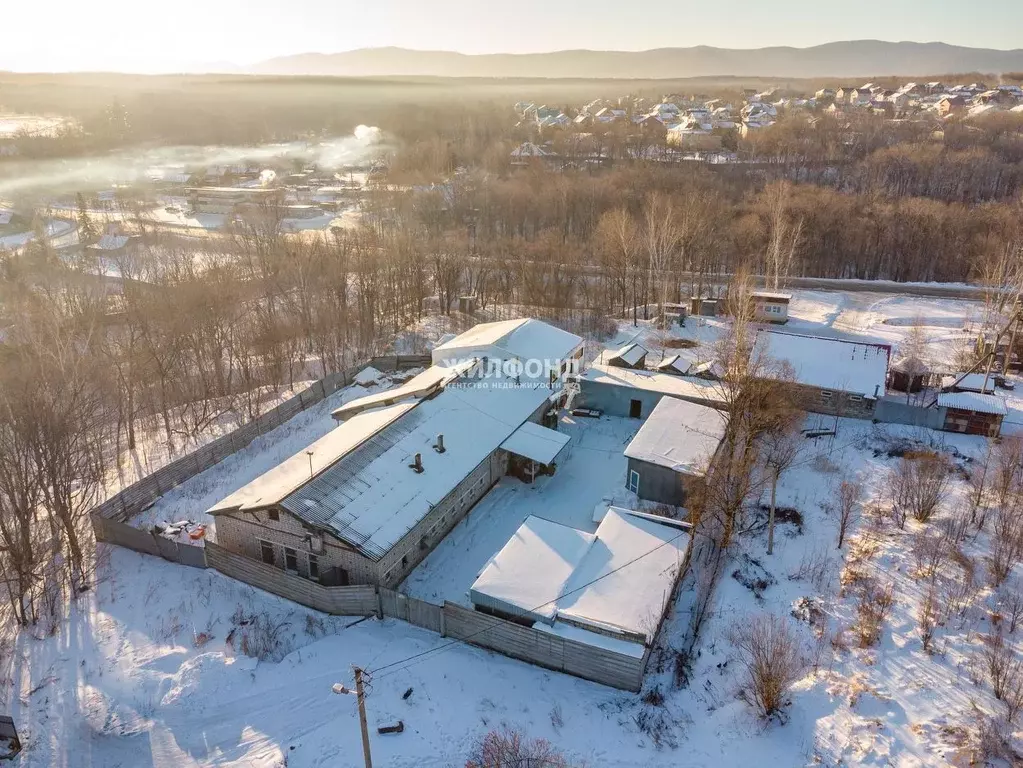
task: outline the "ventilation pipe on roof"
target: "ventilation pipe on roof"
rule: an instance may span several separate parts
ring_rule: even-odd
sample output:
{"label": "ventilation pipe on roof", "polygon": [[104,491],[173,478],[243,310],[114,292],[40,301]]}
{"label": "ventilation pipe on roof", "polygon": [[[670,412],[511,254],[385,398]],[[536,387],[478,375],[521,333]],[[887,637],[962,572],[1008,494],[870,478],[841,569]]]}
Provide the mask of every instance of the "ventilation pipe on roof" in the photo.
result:
{"label": "ventilation pipe on roof", "polygon": [[420,453],[416,453],[414,459],[413,463],[408,465],[412,469],[417,473],[422,473],[424,470]]}
{"label": "ventilation pipe on roof", "polygon": [[443,434],[438,434],[436,438],[436,442],[433,446],[434,450],[438,453],[443,453],[447,450],[444,445],[444,438]]}

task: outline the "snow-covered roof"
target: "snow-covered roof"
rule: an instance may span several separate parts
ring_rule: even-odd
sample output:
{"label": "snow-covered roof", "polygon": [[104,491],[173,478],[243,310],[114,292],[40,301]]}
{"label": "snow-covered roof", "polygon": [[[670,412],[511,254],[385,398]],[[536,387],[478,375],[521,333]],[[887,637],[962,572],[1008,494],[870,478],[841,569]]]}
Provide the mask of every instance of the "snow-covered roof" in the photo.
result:
{"label": "snow-covered roof", "polygon": [[331,413],[335,420],[344,420],[368,409],[396,403],[406,400],[426,397],[439,389],[445,384],[476,366],[475,360],[470,359],[452,366],[432,366],[403,384],[399,387],[349,401]]}
{"label": "snow-covered roof", "polygon": [[986,376],[983,372],[965,374],[960,379],[958,375],[945,377],[942,382],[944,387],[954,387],[961,390],[980,393],[994,393],[995,385],[993,376]]}
{"label": "snow-covered roof", "polygon": [[517,359],[522,361],[533,360],[549,361],[553,365],[570,357],[583,342],[580,337],[539,320],[528,318],[480,324],[433,349],[432,358],[435,365],[475,357],[485,357],[501,360]]}
{"label": "snow-covered roof", "polygon": [[650,516],[634,514],[627,510],[611,507],[596,531],[595,539],[565,585],[564,596],[558,603],[557,618],[580,626],[635,635],[649,644],[652,640],[670,595],[675,577],[683,563],[690,541],[689,531],[666,519],[660,522]]}
{"label": "snow-covered roof", "polygon": [[532,460],[540,464],[551,464],[570,439],[567,435],[531,422],[526,422],[501,444],[501,448],[509,452]]}
{"label": "snow-covered roof", "polygon": [[[579,628],[623,636],[649,645],[659,623],[676,576],[683,562],[690,542],[689,527],[684,523],[610,506],[594,535],[530,515],[498,553],[491,558],[469,591],[474,604],[532,618],[542,630],[552,625],[554,633],[595,645],[602,645],[594,638],[575,631]],[[634,647],[629,653],[642,654]]]}
{"label": "snow-covered roof", "polygon": [[[545,382],[522,381],[520,386],[508,386],[511,381],[490,382],[465,379],[466,386],[446,386],[435,396],[397,405],[409,408],[399,417],[372,435],[326,471],[285,498],[280,506],[312,525],[323,526],[370,558],[379,559],[548,400],[551,391]],[[416,473],[410,467],[416,453],[421,453],[424,472]],[[438,435],[444,435],[444,453],[431,449]],[[343,423],[338,430],[362,419],[362,413]]]}
{"label": "snow-covered roof", "polygon": [[787,364],[791,369],[797,383],[820,388],[845,392],[871,398],[879,397],[884,394],[890,351],[888,345],[855,342],[832,338],[799,335],[774,331],[760,330],[757,335],[756,350],[774,361]]}
{"label": "snow-covered roof", "polygon": [[530,614],[534,620],[552,622],[557,610],[557,599],[564,590],[564,586],[594,540],[596,535],[530,515],[508,541],[488,562],[470,589],[470,597],[474,603],[516,614]]}
{"label": "snow-covered roof", "polygon": [[655,366],[659,372],[670,373],[677,375],[684,375],[690,368],[691,362],[677,353],[663,360]]}
{"label": "snow-covered roof", "polygon": [[723,402],[723,397],[719,387],[713,382],[697,379],[689,379],[670,374],[652,371],[613,367],[594,363],[582,376],[581,380],[608,385],[629,387],[650,391],[683,399],[719,402]]}
{"label": "snow-covered roof", "polygon": [[620,359],[628,365],[633,366],[639,363],[648,352],[644,347],[636,343],[629,343],[619,349],[607,352],[606,359],[611,360]]}
{"label": "snow-covered roof", "polygon": [[787,302],[791,301],[792,295],[787,293],[764,291],[754,291],[751,295],[755,298],[759,298],[774,301],[783,301]]}
{"label": "snow-covered roof", "polygon": [[660,400],[624,452],[626,457],[669,468],[677,472],[693,475],[701,475],[705,473],[710,459],[717,449],[724,435],[726,424],[725,414],[712,408],[666,396]]}
{"label": "snow-covered roof", "polygon": [[533,143],[529,142],[525,142],[510,152],[512,158],[540,158],[548,156],[549,152]]}
{"label": "snow-covered roof", "polygon": [[98,250],[118,250],[124,247],[129,242],[130,237],[125,235],[103,234],[96,243],[93,244],[88,247]]}
{"label": "snow-covered roof", "polygon": [[940,393],[937,400],[938,407],[949,408],[1004,416],[1008,413],[1005,399],[994,395],[986,394],[981,394],[977,392],[957,392],[953,393]]}
{"label": "snow-covered roof", "polygon": [[272,506],[281,502],[291,493],[307,483],[314,477],[325,471],[369,437],[407,412],[415,406],[415,402],[406,402],[361,413],[342,424],[294,455],[220,501],[209,510],[210,514],[218,512],[253,510]]}

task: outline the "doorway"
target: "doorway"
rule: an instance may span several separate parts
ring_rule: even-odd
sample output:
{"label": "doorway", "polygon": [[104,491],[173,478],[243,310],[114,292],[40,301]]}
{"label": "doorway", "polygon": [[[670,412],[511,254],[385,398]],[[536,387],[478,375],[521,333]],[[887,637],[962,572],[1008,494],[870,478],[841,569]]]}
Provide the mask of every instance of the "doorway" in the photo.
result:
{"label": "doorway", "polygon": [[629,416],[632,418],[641,418],[642,414],[642,404],[640,400],[636,399],[632,399],[630,402],[630,409]]}

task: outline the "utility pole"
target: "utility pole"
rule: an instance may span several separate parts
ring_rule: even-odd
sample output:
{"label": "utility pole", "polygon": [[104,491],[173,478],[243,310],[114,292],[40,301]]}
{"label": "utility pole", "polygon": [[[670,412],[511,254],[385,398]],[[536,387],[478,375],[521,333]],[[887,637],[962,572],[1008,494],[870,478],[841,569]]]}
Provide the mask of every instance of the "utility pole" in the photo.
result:
{"label": "utility pole", "polygon": [[356,683],[356,690],[360,722],[364,756],[365,768],[372,768],[367,719],[365,705],[365,699],[363,679],[363,671],[360,667],[355,667],[354,672]]}
{"label": "utility pole", "polygon": [[365,706],[364,671],[361,667],[353,667],[357,690],[353,691],[339,682],[332,686],[333,693],[341,695],[356,695],[360,722],[365,768],[372,768],[367,719]]}

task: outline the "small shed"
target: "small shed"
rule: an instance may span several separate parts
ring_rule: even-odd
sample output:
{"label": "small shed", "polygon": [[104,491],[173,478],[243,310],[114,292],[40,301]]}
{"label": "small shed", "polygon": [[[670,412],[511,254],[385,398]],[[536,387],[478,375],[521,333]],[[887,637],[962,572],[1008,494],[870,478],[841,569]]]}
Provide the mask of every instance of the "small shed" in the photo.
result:
{"label": "small shed", "polygon": [[617,350],[609,351],[606,356],[606,364],[613,367],[635,369],[642,370],[646,368],[645,363],[648,352],[644,347],[636,343],[629,343]]}
{"label": "small shed", "polygon": [[777,324],[787,323],[789,306],[791,299],[791,294],[763,291],[756,291],[751,294],[753,306],[753,319],[757,322],[765,322]]}
{"label": "small shed", "polygon": [[696,483],[701,482],[724,435],[727,417],[725,413],[706,406],[665,396],[659,402],[623,453],[628,459],[626,486],[641,499],[659,503],[681,506]]}
{"label": "small shed", "polygon": [[695,296],[690,299],[690,313],[695,316],[715,317],[718,313],[718,299],[698,297]]}
{"label": "small shed", "polygon": [[466,314],[473,314],[476,310],[476,297],[471,295],[467,296],[459,296],[458,298],[459,312]]}
{"label": "small shed", "polygon": [[914,356],[903,356],[892,363],[889,370],[889,385],[891,389],[902,392],[913,393],[919,392],[924,388],[925,380],[930,372],[927,366],[918,358]]}
{"label": "small shed", "polygon": [[945,408],[944,431],[954,432],[991,437],[999,436],[1002,423],[1007,413],[1006,401],[998,396],[972,392],[946,392],[939,395],[936,403],[939,408]]}
{"label": "small shed", "polygon": [[683,359],[680,355],[676,354],[666,358],[656,365],[655,368],[658,372],[681,376],[686,374],[692,364],[687,360]]}
{"label": "small shed", "polygon": [[705,361],[692,363],[686,371],[685,375],[710,381],[720,381],[724,376],[724,370],[720,363],[716,360],[709,360]]}

